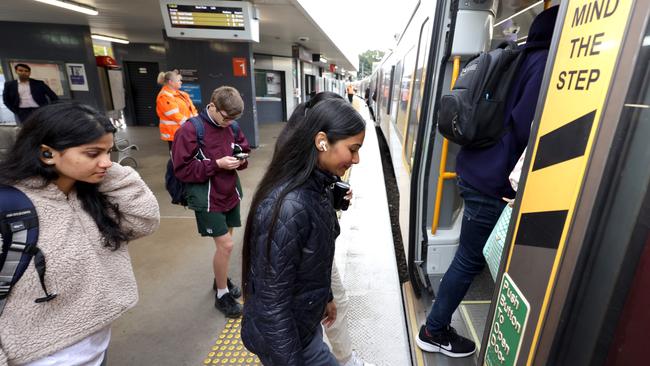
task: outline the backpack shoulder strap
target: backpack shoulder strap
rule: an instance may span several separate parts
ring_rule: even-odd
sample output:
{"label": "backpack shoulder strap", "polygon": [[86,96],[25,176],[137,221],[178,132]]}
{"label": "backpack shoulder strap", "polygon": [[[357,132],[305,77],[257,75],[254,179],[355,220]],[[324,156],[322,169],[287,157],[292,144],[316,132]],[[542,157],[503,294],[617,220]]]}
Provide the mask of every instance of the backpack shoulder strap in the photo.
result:
{"label": "backpack shoulder strap", "polygon": [[197,142],[199,149],[200,149],[205,146],[204,143],[204,136],[205,132],[203,123],[200,118],[196,117],[194,117],[189,120],[193,125],[196,131],[197,137]]}
{"label": "backpack shoulder strap", "polygon": [[233,134],[235,138],[236,139],[239,134],[240,130],[240,127],[237,121],[232,121],[230,127],[233,132]]}
{"label": "backpack shoulder strap", "polygon": [[22,192],[14,187],[4,185],[0,187],[0,232],[1,236],[0,269],[0,315],[4,307],[12,286],[18,281],[28,266],[33,256],[34,262],[45,297],[39,298],[36,302],[50,301],[58,295],[48,293],[45,283],[45,274],[46,268],[44,255],[37,246],[39,230],[37,212],[31,200]]}

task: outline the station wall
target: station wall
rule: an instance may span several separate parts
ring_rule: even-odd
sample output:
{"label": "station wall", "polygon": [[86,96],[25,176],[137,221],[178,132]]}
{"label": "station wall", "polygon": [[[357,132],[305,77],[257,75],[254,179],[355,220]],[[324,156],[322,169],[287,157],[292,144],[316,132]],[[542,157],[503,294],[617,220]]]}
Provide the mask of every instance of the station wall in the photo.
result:
{"label": "station wall", "polygon": [[154,62],[158,63],[161,71],[167,71],[167,65],[166,52],[164,44],[132,43],[125,45],[116,43],[112,43],[113,52],[117,63],[122,66],[124,61]]}
{"label": "station wall", "polygon": [[[259,142],[257,122],[256,97],[254,79],[254,72],[252,64],[252,44],[245,42],[207,41],[191,40],[182,40],[170,38],[165,38],[165,46],[167,53],[167,67],[171,69],[191,69],[196,71],[202,101],[201,105],[196,105],[197,108],[204,108],[209,102],[212,91],[218,87],[227,85],[238,89],[244,100],[245,110],[239,121],[242,130],[252,146],[258,146]],[[242,58],[246,60],[246,76],[235,76],[233,63],[235,58]]]}
{"label": "station wall", "polygon": [[90,36],[90,27],[81,25],[71,25],[40,23],[12,22],[0,21],[0,34],[5,35],[0,42],[0,60],[5,74],[10,74],[9,60],[34,61],[54,61],[68,63],[84,63],[89,91],[71,91],[72,100],[93,106],[101,111],[105,110],[102,100],[95,58],[93,54],[93,48]]}

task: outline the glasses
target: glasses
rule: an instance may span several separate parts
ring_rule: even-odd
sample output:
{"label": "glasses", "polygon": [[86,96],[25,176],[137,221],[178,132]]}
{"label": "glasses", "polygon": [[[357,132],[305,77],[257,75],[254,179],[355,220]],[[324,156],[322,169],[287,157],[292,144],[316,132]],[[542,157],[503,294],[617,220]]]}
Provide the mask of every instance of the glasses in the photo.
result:
{"label": "glasses", "polygon": [[226,113],[225,112],[220,110],[215,106],[215,108],[217,111],[221,116],[224,122],[228,122],[233,121],[237,119],[242,115],[240,114],[234,116],[231,116]]}

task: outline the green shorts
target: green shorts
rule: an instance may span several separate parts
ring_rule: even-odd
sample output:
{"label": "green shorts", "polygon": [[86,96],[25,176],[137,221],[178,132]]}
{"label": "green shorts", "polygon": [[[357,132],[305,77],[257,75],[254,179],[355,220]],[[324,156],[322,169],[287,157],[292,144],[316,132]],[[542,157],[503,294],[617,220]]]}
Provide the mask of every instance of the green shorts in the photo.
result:
{"label": "green shorts", "polygon": [[194,211],[198,230],[201,236],[218,237],[228,233],[228,228],[237,227],[241,227],[240,212],[240,206],[238,203],[234,208],[229,211],[225,212]]}

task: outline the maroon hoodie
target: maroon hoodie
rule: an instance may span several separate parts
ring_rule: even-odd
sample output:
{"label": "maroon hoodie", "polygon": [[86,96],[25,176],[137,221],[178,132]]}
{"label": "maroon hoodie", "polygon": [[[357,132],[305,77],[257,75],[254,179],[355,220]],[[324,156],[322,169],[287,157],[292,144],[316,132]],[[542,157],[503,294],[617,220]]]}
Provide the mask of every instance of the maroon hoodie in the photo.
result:
{"label": "maroon hoodie", "polygon": [[[211,212],[226,212],[234,208],[240,202],[241,194],[237,187],[237,174],[235,170],[220,169],[215,161],[225,156],[232,156],[234,144],[238,144],[246,154],[250,151],[250,145],[240,129],[236,137],[231,127],[221,127],[211,119],[204,109],[195,118],[202,122],[205,130],[203,141],[204,145],[201,150],[206,159],[198,161],[195,157],[199,149],[198,147],[196,131],[193,124],[187,120],[176,133],[172,147],[172,159],[175,176],[184,183],[209,183],[209,199],[207,203],[207,210]],[[245,160],[237,170],[246,169],[249,162]]]}

